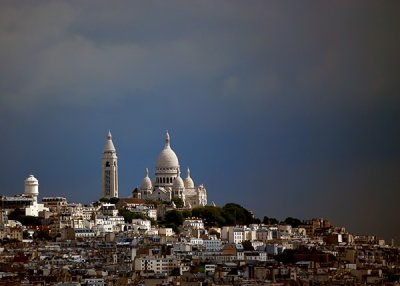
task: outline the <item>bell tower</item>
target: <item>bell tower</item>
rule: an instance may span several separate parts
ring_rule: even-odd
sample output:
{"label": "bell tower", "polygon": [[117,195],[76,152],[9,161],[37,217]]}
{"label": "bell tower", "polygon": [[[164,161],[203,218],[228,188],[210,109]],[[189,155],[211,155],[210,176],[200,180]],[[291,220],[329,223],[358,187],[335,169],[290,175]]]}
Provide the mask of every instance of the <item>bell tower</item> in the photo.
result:
{"label": "bell tower", "polygon": [[106,143],[104,149],[102,159],[102,197],[109,198],[118,197],[118,168],[116,150],[113,143],[112,138],[111,132],[109,130],[107,137]]}

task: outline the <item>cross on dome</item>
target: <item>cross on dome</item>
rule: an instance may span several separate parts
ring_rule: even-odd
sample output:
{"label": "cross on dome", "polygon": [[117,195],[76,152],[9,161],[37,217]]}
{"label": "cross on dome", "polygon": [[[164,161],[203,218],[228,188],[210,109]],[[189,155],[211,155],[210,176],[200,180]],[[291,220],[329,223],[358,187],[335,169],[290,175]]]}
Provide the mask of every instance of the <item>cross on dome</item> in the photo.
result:
{"label": "cross on dome", "polygon": [[190,170],[188,166],[187,168],[187,178],[191,177],[190,176]]}
{"label": "cross on dome", "polygon": [[168,132],[168,129],[166,132],[165,147],[170,147],[170,136]]}

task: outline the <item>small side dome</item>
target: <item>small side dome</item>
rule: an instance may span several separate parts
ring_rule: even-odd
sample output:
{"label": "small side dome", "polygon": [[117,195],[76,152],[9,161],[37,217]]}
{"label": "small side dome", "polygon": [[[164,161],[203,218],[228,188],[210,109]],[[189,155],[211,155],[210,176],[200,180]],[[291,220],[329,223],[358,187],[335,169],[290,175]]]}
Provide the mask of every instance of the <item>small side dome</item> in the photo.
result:
{"label": "small side dome", "polygon": [[180,171],[178,171],[178,175],[175,179],[173,183],[173,184],[172,188],[175,189],[181,189],[185,187],[184,184],[183,180],[180,175]]}
{"label": "small side dome", "polygon": [[194,183],[190,175],[190,170],[191,169],[187,168],[187,176],[184,182],[185,189],[186,188],[194,188]]}
{"label": "small side dome", "polygon": [[147,190],[152,189],[152,183],[150,178],[149,177],[149,172],[147,167],[146,170],[146,175],[143,180],[142,182],[141,189],[145,189]]}

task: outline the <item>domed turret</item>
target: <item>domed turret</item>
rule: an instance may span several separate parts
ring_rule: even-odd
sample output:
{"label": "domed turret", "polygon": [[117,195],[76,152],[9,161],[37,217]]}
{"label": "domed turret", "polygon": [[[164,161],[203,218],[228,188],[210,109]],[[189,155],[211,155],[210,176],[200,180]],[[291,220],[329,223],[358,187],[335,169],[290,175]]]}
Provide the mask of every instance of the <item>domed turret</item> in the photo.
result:
{"label": "domed turret", "polygon": [[180,171],[178,171],[178,175],[175,179],[172,187],[174,189],[181,189],[185,187],[184,184],[183,180],[180,175]]}
{"label": "domed turret", "polygon": [[36,197],[37,197],[39,193],[38,188],[39,184],[37,179],[32,175],[29,175],[29,177],[25,179],[25,189],[24,191],[25,195]]}
{"label": "domed turret", "polygon": [[184,182],[185,189],[186,188],[194,188],[194,183],[190,175],[190,170],[191,169],[187,168],[187,176]]}
{"label": "domed turret", "polygon": [[179,162],[175,152],[171,149],[170,144],[170,137],[168,131],[166,131],[165,146],[161,152],[157,160],[156,166],[155,177],[155,183],[152,185],[156,188],[159,187],[167,188],[172,186],[174,181],[177,176],[179,168]]}
{"label": "domed turret", "polygon": [[179,168],[179,162],[177,157],[175,153],[171,148],[170,145],[170,137],[168,131],[166,133],[165,146],[164,148],[159,155],[156,165],[156,169],[164,169],[175,168]]}
{"label": "domed turret", "polygon": [[109,131],[107,136],[107,140],[105,144],[104,151],[105,152],[115,153],[116,151],[116,150],[113,143],[112,138],[111,132]]}
{"label": "domed turret", "polygon": [[149,177],[149,172],[147,167],[146,170],[146,175],[143,180],[142,182],[141,189],[143,190],[147,190],[152,189],[152,183],[150,178]]}

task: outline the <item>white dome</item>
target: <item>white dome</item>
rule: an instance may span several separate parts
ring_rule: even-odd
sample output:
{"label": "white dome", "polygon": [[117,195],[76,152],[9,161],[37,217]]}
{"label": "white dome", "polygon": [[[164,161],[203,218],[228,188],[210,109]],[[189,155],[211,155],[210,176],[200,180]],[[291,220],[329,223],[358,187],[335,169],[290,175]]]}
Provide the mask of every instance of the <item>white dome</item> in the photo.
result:
{"label": "white dome", "polygon": [[170,138],[168,132],[166,134],[166,141],[164,149],[161,152],[157,160],[156,167],[157,169],[164,168],[179,168],[179,162],[177,157],[174,151],[171,149],[170,144]]}
{"label": "white dome", "polygon": [[151,180],[148,175],[149,173],[148,174],[148,170],[146,167],[146,175],[143,180],[142,182],[141,189],[145,190],[152,189],[152,184]]}
{"label": "white dome", "polygon": [[175,189],[181,189],[185,187],[184,184],[184,183],[180,175],[180,172],[179,172],[177,177],[175,179],[173,183],[173,184],[172,188]]}
{"label": "white dome", "polygon": [[38,180],[33,176],[35,175],[29,175],[29,177],[25,179],[25,183],[32,184],[38,184]]}
{"label": "white dome", "polygon": [[191,169],[187,168],[187,176],[184,182],[185,189],[186,188],[194,188],[194,183],[190,175],[190,170]]}

